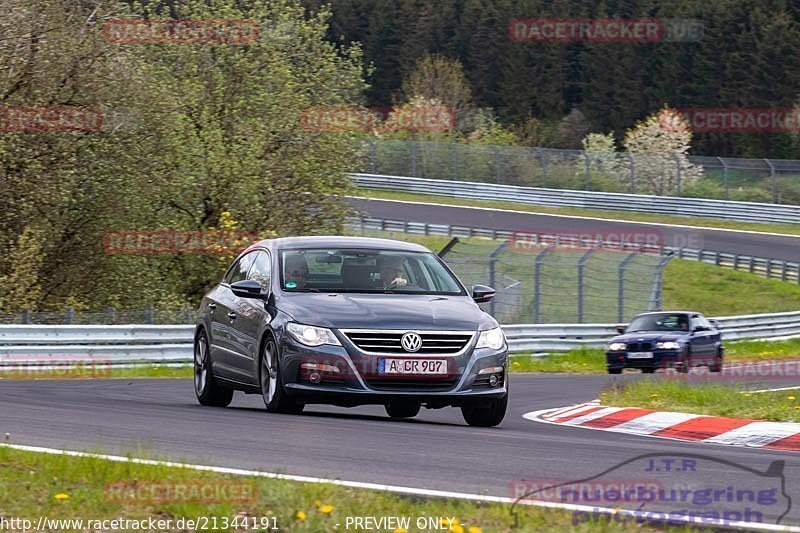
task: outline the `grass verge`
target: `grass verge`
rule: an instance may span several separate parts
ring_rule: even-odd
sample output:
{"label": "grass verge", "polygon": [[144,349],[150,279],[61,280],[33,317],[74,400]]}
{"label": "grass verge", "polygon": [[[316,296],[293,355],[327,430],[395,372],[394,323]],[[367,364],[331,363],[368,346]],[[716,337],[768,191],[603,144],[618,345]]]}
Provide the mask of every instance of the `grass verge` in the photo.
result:
{"label": "grass verge", "polygon": [[672,215],[661,215],[635,212],[586,209],[578,208],[557,208],[510,202],[470,200],[464,200],[442,196],[409,193],[371,189],[356,189],[356,195],[378,199],[397,200],[438,203],[442,204],[483,207],[548,214],[579,216],[634,221],[728,229],[778,233],[790,235],[800,235],[800,225],[767,223],[742,222],[698,217],[688,217]]}
{"label": "grass verge", "polygon": [[[139,519],[171,520],[170,526],[158,530],[179,531],[178,521],[184,517],[184,531],[201,529],[187,526],[186,519],[206,518],[210,527],[214,518],[220,526],[226,518],[230,525],[235,518],[266,527],[217,528],[232,530],[270,529],[274,526],[285,531],[329,531],[346,529],[347,517],[410,517],[409,531],[431,530],[413,527],[417,518],[445,518],[443,531],[474,533],[485,531],[511,531],[514,520],[508,505],[479,503],[454,499],[423,498],[320,484],[220,474],[173,467],[143,465],[29,452],[0,447],[0,463],[3,474],[0,478],[0,517],[31,519],[35,525],[41,515],[51,519]],[[570,512],[526,507],[517,510],[521,528],[528,531],[656,531],[648,526],[593,523],[573,525],[573,516]],[[49,530],[72,531],[92,529],[85,521],[81,527],[66,524],[50,525]]]}
{"label": "grass verge", "polygon": [[719,384],[699,383],[688,383],[672,380],[645,379],[610,388],[603,392],[600,397],[601,404],[609,406],[640,407],[650,409],[759,420],[790,422],[800,422],[800,390],[757,393],[743,393],[741,388]]}

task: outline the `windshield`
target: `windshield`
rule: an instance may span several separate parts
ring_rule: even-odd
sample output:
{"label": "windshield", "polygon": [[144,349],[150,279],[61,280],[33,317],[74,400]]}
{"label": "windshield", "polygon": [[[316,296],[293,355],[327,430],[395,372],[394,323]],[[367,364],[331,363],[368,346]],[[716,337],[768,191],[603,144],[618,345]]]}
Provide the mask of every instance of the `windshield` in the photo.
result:
{"label": "windshield", "polygon": [[364,249],[332,249],[309,249],[287,250],[281,252],[281,285],[283,290],[293,292],[338,292],[461,295],[465,294],[460,284],[438,258],[433,253]]}
{"label": "windshield", "polygon": [[689,330],[689,320],[687,314],[658,314],[656,315],[645,315],[637,317],[633,320],[626,330],[626,333],[639,332],[662,331],[672,331],[681,332]]}

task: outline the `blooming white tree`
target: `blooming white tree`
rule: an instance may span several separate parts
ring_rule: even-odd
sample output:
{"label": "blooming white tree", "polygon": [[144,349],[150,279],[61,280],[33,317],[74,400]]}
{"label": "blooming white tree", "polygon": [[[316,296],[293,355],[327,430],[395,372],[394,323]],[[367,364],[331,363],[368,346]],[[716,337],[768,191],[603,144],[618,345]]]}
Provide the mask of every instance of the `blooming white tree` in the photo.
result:
{"label": "blooming white tree", "polygon": [[634,185],[637,191],[655,194],[674,194],[680,192],[680,188],[693,183],[703,176],[703,168],[690,163],[687,156],[690,146],[692,135],[691,129],[685,119],[677,110],[665,107],[628,130],[623,141],[624,148],[632,155],[634,170]]}

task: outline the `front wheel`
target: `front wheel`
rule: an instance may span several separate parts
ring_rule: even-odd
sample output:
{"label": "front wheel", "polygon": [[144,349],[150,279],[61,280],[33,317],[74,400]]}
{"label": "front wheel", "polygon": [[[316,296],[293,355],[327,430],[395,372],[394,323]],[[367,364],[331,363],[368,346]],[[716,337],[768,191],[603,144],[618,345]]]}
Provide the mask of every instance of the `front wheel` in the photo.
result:
{"label": "front wheel", "polygon": [[200,404],[206,406],[226,407],[231,403],[234,390],[220,386],[213,377],[208,340],[206,333],[201,330],[198,334],[195,340],[194,353],[194,383],[196,396]]}
{"label": "front wheel", "polygon": [[719,349],[714,359],[714,361],[709,367],[709,371],[715,373],[720,373],[723,369],[723,354],[721,349]]}
{"label": "front wheel", "polygon": [[491,427],[496,426],[501,423],[505,416],[507,408],[508,398],[508,393],[503,398],[490,400],[488,406],[461,406],[462,415],[467,424],[471,426],[482,427]]}
{"label": "front wheel", "polygon": [[610,368],[607,370],[608,374],[610,374],[615,375],[623,373],[621,368]]}
{"label": "front wheel", "polygon": [[267,411],[271,412],[293,414],[298,414],[304,410],[304,404],[295,402],[293,399],[289,398],[284,389],[280,368],[277,347],[274,340],[270,339],[265,342],[262,352],[259,381],[260,381],[262,397],[264,401]]}

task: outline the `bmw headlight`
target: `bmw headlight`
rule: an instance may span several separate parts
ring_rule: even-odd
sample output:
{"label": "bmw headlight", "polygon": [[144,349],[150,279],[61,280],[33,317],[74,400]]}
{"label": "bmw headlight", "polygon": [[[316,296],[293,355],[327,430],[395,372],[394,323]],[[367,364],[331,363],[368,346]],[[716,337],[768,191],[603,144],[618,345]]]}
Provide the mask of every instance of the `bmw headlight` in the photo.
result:
{"label": "bmw headlight", "polygon": [[680,345],[678,342],[672,341],[667,341],[665,342],[658,342],[656,345],[657,349],[668,350],[680,349]]}
{"label": "bmw headlight", "polygon": [[505,343],[505,336],[501,328],[497,327],[489,330],[481,331],[476,347],[476,349],[481,348],[488,348],[496,350],[501,349]]}
{"label": "bmw headlight", "polygon": [[626,349],[626,343],[622,342],[613,342],[609,344],[608,349],[610,351],[622,351]]}
{"label": "bmw headlight", "polygon": [[324,345],[336,345],[341,346],[340,342],[330,329],[313,326],[294,323],[287,324],[287,332],[298,342],[304,345],[314,347]]}

